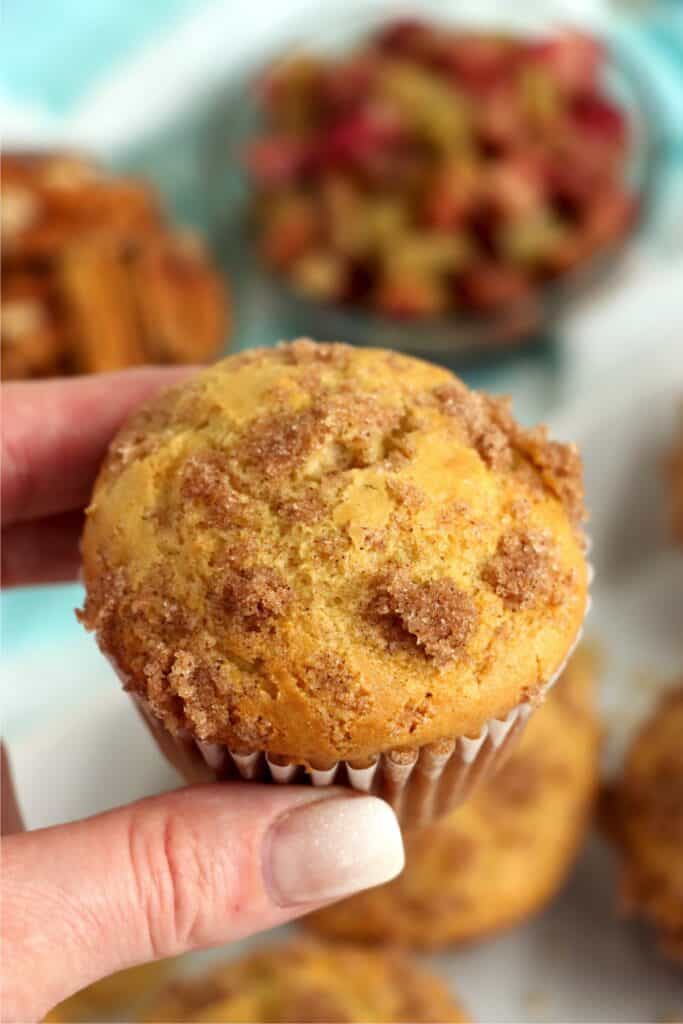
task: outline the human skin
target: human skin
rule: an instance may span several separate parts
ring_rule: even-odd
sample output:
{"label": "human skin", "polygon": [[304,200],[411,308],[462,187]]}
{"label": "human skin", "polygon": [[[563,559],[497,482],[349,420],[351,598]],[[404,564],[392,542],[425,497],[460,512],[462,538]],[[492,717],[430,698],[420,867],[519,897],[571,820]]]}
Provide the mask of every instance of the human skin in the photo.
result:
{"label": "human skin", "polygon": [[[2,751],[2,1021],[39,1020],[51,1006],[99,978],[132,965],[222,943],[281,924],[326,903],[395,876],[403,866],[403,844],[392,810],[382,801],[343,790],[227,784],[189,788],[139,802],[87,820],[30,832],[23,831],[7,757]],[[2,389],[2,585],[63,581],[76,578],[84,506],[111,437],[134,407],[189,371],[146,369],[87,378],[5,384]]]}

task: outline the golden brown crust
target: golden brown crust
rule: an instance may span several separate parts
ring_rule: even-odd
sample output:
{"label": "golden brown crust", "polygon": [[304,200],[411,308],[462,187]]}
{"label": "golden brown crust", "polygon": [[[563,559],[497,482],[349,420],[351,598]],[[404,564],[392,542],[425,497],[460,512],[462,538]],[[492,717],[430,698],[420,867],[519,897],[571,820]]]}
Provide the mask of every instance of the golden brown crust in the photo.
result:
{"label": "golden brown crust", "polygon": [[[226,294],[199,241],[185,233],[169,229],[152,189],[133,180],[112,177],[85,158],[65,153],[3,155],[2,234],[3,282],[2,321],[3,377],[45,376],[57,372],[99,372],[142,363],[193,363],[210,359],[223,343],[226,333]],[[15,293],[22,288],[24,293],[21,305]]]}
{"label": "golden brown crust", "polygon": [[442,982],[398,953],[389,951],[368,953],[351,947],[331,946],[299,940],[284,946],[267,948],[223,965],[200,977],[171,985],[145,1017],[145,1021],[192,1022],[227,1020],[265,1024],[292,1022],[299,1024],[354,1024],[358,1022],[464,1022],[466,1018]]}
{"label": "golden brown crust", "polygon": [[[115,439],[95,489],[83,542],[87,599],[82,619],[138,692],[172,732],[182,727],[200,739],[237,746],[259,738],[258,746],[305,763],[370,756],[382,750],[473,732],[538,689],[558,669],[575,637],[585,610],[587,577],[580,534],[551,481],[520,453],[519,429],[508,423],[508,456],[492,468],[489,444],[472,445],[471,429],[443,399],[443,386],[453,385],[463,406],[471,394],[447,371],[391,353],[301,342],[229,358],[139,412]],[[509,561],[507,536],[527,538]]]}
{"label": "golden brown crust", "polygon": [[606,804],[606,821],[620,857],[620,890],[623,909],[629,913],[642,915],[653,923],[659,932],[663,948],[675,959],[683,959],[683,681],[662,698],[655,712],[636,737],[627,754],[622,775],[609,794]]}
{"label": "golden brown crust", "polygon": [[562,598],[565,582],[558,573],[549,536],[541,531],[520,530],[503,535],[500,539],[494,556],[484,566],[482,577],[508,606],[519,608],[544,600],[559,602]]}
{"label": "golden brown crust", "polygon": [[308,916],[305,923],[315,931],[330,938],[370,942],[394,942],[423,949],[475,941],[529,917],[548,902],[566,878],[584,836],[597,787],[601,730],[594,707],[594,658],[584,649],[580,648],[523,735],[520,745],[496,776],[445,821],[406,838],[406,867],[399,879]]}

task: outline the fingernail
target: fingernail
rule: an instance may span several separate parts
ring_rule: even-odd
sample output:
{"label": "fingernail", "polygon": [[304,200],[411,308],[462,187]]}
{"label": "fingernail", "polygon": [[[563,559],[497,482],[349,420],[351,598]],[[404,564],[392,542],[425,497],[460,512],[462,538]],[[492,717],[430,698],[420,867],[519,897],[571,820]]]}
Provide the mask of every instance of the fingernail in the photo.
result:
{"label": "fingernail", "polygon": [[274,902],[284,907],[337,899],[390,880],[402,870],[404,863],[403,843],[396,817],[387,803],[375,797],[334,796],[298,806],[277,821],[272,828],[265,849],[266,862],[264,866],[266,882]]}

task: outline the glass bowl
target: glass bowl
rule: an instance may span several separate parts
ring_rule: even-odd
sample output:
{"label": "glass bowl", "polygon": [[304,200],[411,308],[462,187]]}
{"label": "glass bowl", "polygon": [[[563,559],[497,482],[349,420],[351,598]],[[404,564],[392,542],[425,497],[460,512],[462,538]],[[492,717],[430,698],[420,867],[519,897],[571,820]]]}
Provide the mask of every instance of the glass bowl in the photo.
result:
{"label": "glass bowl", "polygon": [[[360,7],[346,11],[345,16],[330,17],[324,29],[316,33],[295,31],[268,56],[253,66],[213,104],[204,136],[207,141],[202,157],[202,177],[205,184],[206,219],[215,246],[235,283],[238,305],[241,294],[249,296],[249,302],[268,306],[284,337],[305,335],[321,340],[342,340],[356,344],[388,347],[412,353],[468,357],[509,350],[551,336],[560,318],[609,279],[621,262],[634,234],[648,217],[655,176],[656,120],[643,77],[608,39],[602,86],[626,114],[631,142],[625,172],[630,192],[636,200],[636,216],[631,227],[616,243],[604,246],[593,257],[515,302],[485,313],[458,313],[406,320],[394,319],[356,306],[317,301],[294,290],[284,277],[269,271],[258,257],[251,228],[250,208],[251,188],[243,158],[249,141],[258,134],[264,122],[253,87],[265,70],[302,52],[335,57],[351,49],[397,13]],[[449,27],[500,29],[526,35],[544,35],[567,25],[550,14],[541,19],[536,7],[524,13],[525,4],[515,6],[514,21],[482,23],[479,9],[476,22],[445,11],[439,2],[421,3],[416,16]]]}

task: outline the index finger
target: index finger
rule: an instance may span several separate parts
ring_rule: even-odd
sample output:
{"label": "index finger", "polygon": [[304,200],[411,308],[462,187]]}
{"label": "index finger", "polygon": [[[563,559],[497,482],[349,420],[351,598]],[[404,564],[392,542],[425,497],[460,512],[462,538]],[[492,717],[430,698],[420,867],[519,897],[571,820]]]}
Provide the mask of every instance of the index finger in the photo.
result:
{"label": "index finger", "polygon": [[187,368],[154,368],[150,367],[100,375],[45,381],[12,382],[2,385],[3,412],[2,423],[2,510],[3,526],[83,507],[88,501],[94,480],[111,438],[130,412],[139,404],[192,372]]}

